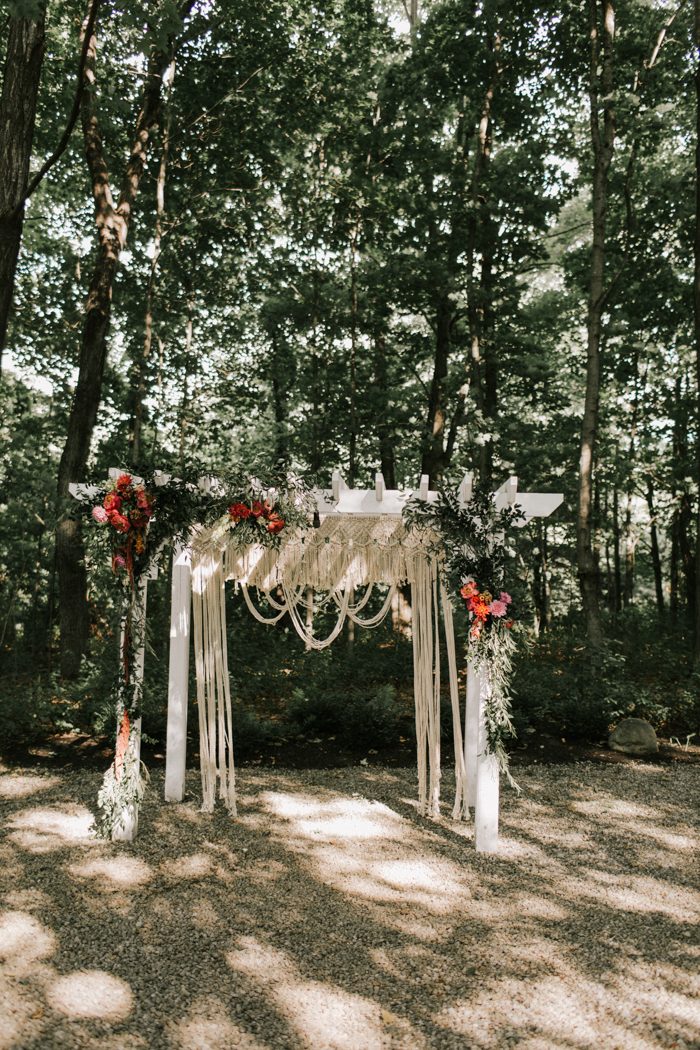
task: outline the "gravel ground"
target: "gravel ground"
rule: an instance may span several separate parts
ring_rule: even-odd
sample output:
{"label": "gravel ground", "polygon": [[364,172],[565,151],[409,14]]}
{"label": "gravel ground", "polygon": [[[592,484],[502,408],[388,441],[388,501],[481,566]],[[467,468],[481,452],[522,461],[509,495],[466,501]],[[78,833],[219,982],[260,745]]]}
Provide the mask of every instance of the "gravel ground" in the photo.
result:
{"label": "gravel ground", "polygon": [[[102,844],[89,831],[98,773],[0,768],[0,1050],[64,1048],[214,1050],[361,1050],[431,1048],[615,1048],[700,1047],[698,840],[700,764],[661,766],[640,762],[606,765],[583,763],[519,768],[522,796],[503,792],[501,846],[496,856],[475,854],[471,825],[421,819],[415,811],[415,772],[377,767],[315,771],[241,770],[239,820],[199,813],[197,776],[191,776],[185,803],[165,806],[160,775],[154,778],[134,845]],[[451,773],[444,773],[444,798],[450,798]]]}

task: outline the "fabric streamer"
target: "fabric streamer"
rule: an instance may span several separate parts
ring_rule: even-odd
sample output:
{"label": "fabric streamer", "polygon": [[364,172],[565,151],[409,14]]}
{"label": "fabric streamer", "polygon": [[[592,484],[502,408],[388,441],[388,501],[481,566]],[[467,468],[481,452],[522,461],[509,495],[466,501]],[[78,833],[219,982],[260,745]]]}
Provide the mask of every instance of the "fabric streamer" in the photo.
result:
{"label": "fabric streamer", "polygon": [[[455,738],[456,798],[453,810],[454,819],[467,819],[465,765],[459,709],[459,696],[452,610],[441,579],[433,534],[406,532],[401,519],[395,516],[334,515],[322,517],[320,528],[292,534],[277,548],[236,544],[236,528],[223,530],[220,525],[199,532],[192,542],[193,621],[199,716],[203,810],[213,812],[217,791],[232,815],[236,816],[236,797],[233,724],[228,664],[225,599],[225,581],[234,581],[241,590],[249,611],[260,623],[275,624],[286,614],[308,649],[322,650],[334,642],[348,619],[361,627],[372,628],[381,624],[390,610],[398,586],[411,585],[413,617],[412,626],[419,807],[422,814],[435,817],[440,813],[440,688],[439,611],[442,604]],[[326,638],[317,638],[313,630],[313,611],[324,606],[327,612],[335,605],[337,618]],[[360,615],[378,585],[389,588],[378,612],[365,618]],[[251,596],[251,589],[269,606],[272,616],[262,612]],[[355,591],[364,588],[364,594],[354,602]]]}

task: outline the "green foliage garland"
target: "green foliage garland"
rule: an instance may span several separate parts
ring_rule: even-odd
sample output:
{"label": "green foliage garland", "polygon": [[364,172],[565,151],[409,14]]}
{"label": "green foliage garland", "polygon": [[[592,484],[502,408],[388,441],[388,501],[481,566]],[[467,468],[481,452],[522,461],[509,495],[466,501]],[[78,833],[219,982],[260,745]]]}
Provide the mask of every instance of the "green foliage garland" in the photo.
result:
{"label": "green foliage garland", "polygon": [[479,487],[465,506],[454,492],[441,491],[433,504],[413,497],[404,509],[404,522],[408,530],[419,530],[430,536],[429,550],[436,554],[447,592],[453,604],[459,605],[461,598],[465,603],[470,622],[467,645],[469,662],[488,676],[491,691],[484,710],[488,753],[496,756],[501,770],[512,780],[508,771],[507,741],[515,735],[511,718],[509,692],[515,643],[512,630],[514,623],[507,613],[512,598],[505,591],[507,560],[513,553],[507,541],[509,529],[524,515],[517,505],[497,510],[491,491]]}

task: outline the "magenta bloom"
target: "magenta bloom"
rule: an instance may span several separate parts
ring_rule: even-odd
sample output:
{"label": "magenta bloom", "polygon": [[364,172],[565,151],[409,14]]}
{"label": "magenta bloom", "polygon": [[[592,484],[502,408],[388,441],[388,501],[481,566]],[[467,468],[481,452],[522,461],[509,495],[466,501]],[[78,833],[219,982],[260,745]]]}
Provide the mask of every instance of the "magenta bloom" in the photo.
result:
{"label": "magenta bloom", "polygon": [[511,596],[506,592],[501,592],[499,598],[501,602],[506,604],[504,605],[509,605],[512,601]]}
{"label": "magenta bloom", "polygon": [[506,602],[501,600],[494,600],[491,604],[489,610],[490,614],[495,617],[501,617],[505,615],[507,610]]}
{"label": "magenta bloom", "polygon": [[98,505],[93,507],[91,512],[93,520],[99,524],[106,524],[109,519],[108,513],[103,506]]}
{"label": "magenta bloom", "polygon": [[113,563],[113,567],[115,570],[127,567],[126,566],[126,561],[123,556],[118,554],[114,556]]}

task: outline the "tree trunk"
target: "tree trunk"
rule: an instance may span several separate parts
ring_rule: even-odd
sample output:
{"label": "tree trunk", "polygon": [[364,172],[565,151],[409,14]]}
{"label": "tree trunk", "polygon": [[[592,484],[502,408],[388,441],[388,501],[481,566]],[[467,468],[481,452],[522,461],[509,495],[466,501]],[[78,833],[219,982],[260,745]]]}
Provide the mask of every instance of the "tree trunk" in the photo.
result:
{"label": "tree trunk", "polygon": [[[694,281],[693,290],[694,312],[694,333],[696,368],[697,406],[697,418],[696,429],[700,422],[700,0],[694,1],[695,86],[696,120],[695,163],[695,220],[694,243]],[[695,583],[694,606],[694,630],[693,665],[695,670],[700,670],[700,495],[698,501],[696,519]],[[696,440],[696,480],[700,486],[700,440]]]}
{"label": "tree trunk", "polygon": [[550,589],[548,574],[548,540],[546,523],[542,519],[538,519],[537,526],[537,549],[533,562],[533,594],[535,606],[535,630],[538,635],[544,633],[551,624]]}
{"label": "tree trunk", "polygon": [[[495,60],[494,75],[484,95],[478,131],[470,189],[470,210],[467,226],[466,250],[467,290],[467,313],[469,333],[470,379],[475,406],[484,423],[496,411],[496,372],[493,352],[485,338],[487,320],[491,314],[492,259],[489,243],[483,244],[478,283],[475,278],[479,241],[489,242],[483,235],[490,227],[488,214],[482,192],[482,182],[488,168],[492,146],[492,107],[498,79],[503,69],[499,61],[500,39],[494,36],[492,48]],[[486,438],[480,447],[479,460],[480,481],[485,484],[490,483],[493,465],[492,443]]]}
{"label": "tree trunk", "polygon": [[657,608],[660,618],[663,618],[664,610],[663,580],[654,501],[654,491],[650,476],[647,480],[646,497],[650,522],[650,532],[651,554],[654,578]]}
{"label": "tree trunk", "polygon": [[436,302],[436,334],[433,376],[430,389],[426,427],[426,445],[422,454],[421,473],[429,475],[431,488],[439,483],[444,467],[445,445],[445,385],[447,380],[450,351],[450,331],[453,314],[453,308],[448,294],[442,294]]}
{"label": "tree trunk", "polygon": [[[146,294],[146,301],[143,344],[141,353],[137,358],[135,372],[133,420],[131,446],[131,467],[137,472],[142,465],[143,447],[144,403],[147,389],[147,371],[153,344],[154,303],[155,299],[157,271],[162,249],[163,226],[165,211],[165,190],[170,138],[171,108],[166,104],[166,110],[162,133],[161,153],[156,184],[156,215],[153,250]],[[167,77],[169,95],[172,90],[172,85],[175,72],[174,60],[170,64]]]}
{"label": "tree trunk", "polygon": [[692,624],[695,613],[695,552],[691,538],[690,531],[694,516],[690,494],[685,490],[681,492],[678,516],[678,538],[680,559],[684,578],[684,586],[687,608]]}
{"label": "tree trunk", "polygon": [[375,378],[377,386],[379,418],[377,424],[377,433],[379,444],[380,469],[388,489],[396,489],[396,475],[395,454],[390,415],[390,394],[388,376],[385,337],[381,333],[377,333],[374,338],[375,360]]}
{"label": "tree trunk", "polygon": [[[113,200],[97,113],[95,65],[97,44],[94,28],[87,46],[84,72],[86,87],[81,99],[81,116],[87,162],[92,181],[98,248],[86,304],[77,383],[67,427],[67,436],[58,471],[59,515],[56,538],[57,564],[59,586],[61,641],[61,673],[66,677],[75,677],[79,671],[81,657],[87,648],[89,624],[84,551],[80,521],[71,516],[70,483],[84,480],[91,440],[100,403],[111,312],[113,286],[146,162],[151,130],[159,117],[163,74],[171,61],[175,46],[175,37],[170,37],[165,51],[152,51],[145,76],[142,99],[118,203]],[[185,17],[192,2],[182,10]]]}
{"label": "tree trunk", "polygon": [[[483,251],[479,269],[480,277],[477,285],[474,278],[478,253],[478,232],[489,221],[482,195],[483,180],[490,158],[492,143],[492,106],[498,82],[503,70],[500,60],[500,37],[495,33],[491,41],[493,61],[492,76],[486,88],[477,129],[472,173],[468,188],[466,175],[468,150],[466,128],[467,98],[462,99],[462,109],[455,135],[455,156],[451,180],[452,198],[464,208],[467,189],[469,194],[466,246],[467,299],[472,363],[471,380],[475,384],[477,407],[483,410],[486,396],[482,391],[482,374],[481,342],[485,318],[490,310],[491,282],[491,259],[488,249]],[[426,437],[421,472],[429,475],[431,484],[436,484],[451,460],[458,429],[462,422],[469,382],[461,389],[450,427],[446,429],[446,387],[451,346],[451,332],[456,310],[451,297],[452,284],[447,282],[435,299],[435,357],[426,424]],[[452,215],[445,261],[445,271],[450,283],[460,255],[465,250],[463,225],[455,209]],[[484,383],[490,381],[495,392],[495,371],[493,367]]]}
{"label": "tree trunk", "polygon": [[673,513],[671,525],[671,545],[670,568],[670,607],[671,619],[674,624],[677,622],[679,605],[679,570],[680,550],[678,521],[679,516],[677,507]]}
{"label": "tree trunk", "polygon": [[45,4],[40,4],[35,20],[13,17],[9,18],[9,29],[0,103],[0,372],[2,365],[2,355],[5,348],[24,218],[24,200],[28,181],[38,93],[45,46]]}
{"label": "tree trunk", "polygon": [[633,605],[634,595],[635,553],[636,543],[632,527],[632,493],[628,490],[626,497],[624,531],[625,559],[625,566],[623,596],[623,602],[625,609]]}
{"label": "tree trunk", "polygon": [[[481,353],[483,364],[483,414],[487,432],[481,448],[480,463],[480,475],[483,482],[490,485],[493,479],[494,457],[494,449],[493,432],[497,422],[498,404],[498,364],[495,344],[493,339],[489,338],[492,310],[492,263],[490,243],[483,247],[480,286],[480,323]],[[490,229],[490,222],[485,219],[484,224],[485,229]]]}
{"label": "tree trunk", "polygon": [[[591,40],[589,87],[590,124],[593,159],[592,225],[593,239],[591,255],[587,317],[587,366],[585,400],[581,429],[577,526],[577,563],[588,642],[592,650],[602,649],[603,641],[599,598],[599,568],[594,555],[592,540],[593,463],[599,421],[600,363],[602,316],[606,298],[605,279],[605,253],[608,177],[615,141],[614,83],[614,54],[615,12],[612,0],[589,0],[589,17]],[[602,106],[603,124],[601,129],[599,112]],[[599,25],[599,5],[603,14]]]}
{"label": "tree trunk", "polygon": [[349,252],[350,256],[350,359],[349,392],[350,409],[348,482],[351,488],[355,486],[357,473],[357,442],[358,430],[357,407],[357,344],[358,310],[357,257],[357,251],[360,229],[360,218],[358,213],[351,235]]}
{"label": "tree trunk", "polygon": [[612,607],[615,613],[621,612],[622,606],[622,584],[621,561],[620,549],[621,545],[621,536],[619,520],[619,497],[617,484],[615,482],[613,492],[613,530],[614,576],[613,599]]}
{"label": "tree trunk", "polygon": [[182,382],[182,396],[179,415],[179,446],[178,457],[179,469],[181,473],[185,473],[187,431],[190,411],[189,384],[192,372],[192,352],[194,305],[192,296],[188,295],[186,302],[186,327],[185,331],[184,368]]}

